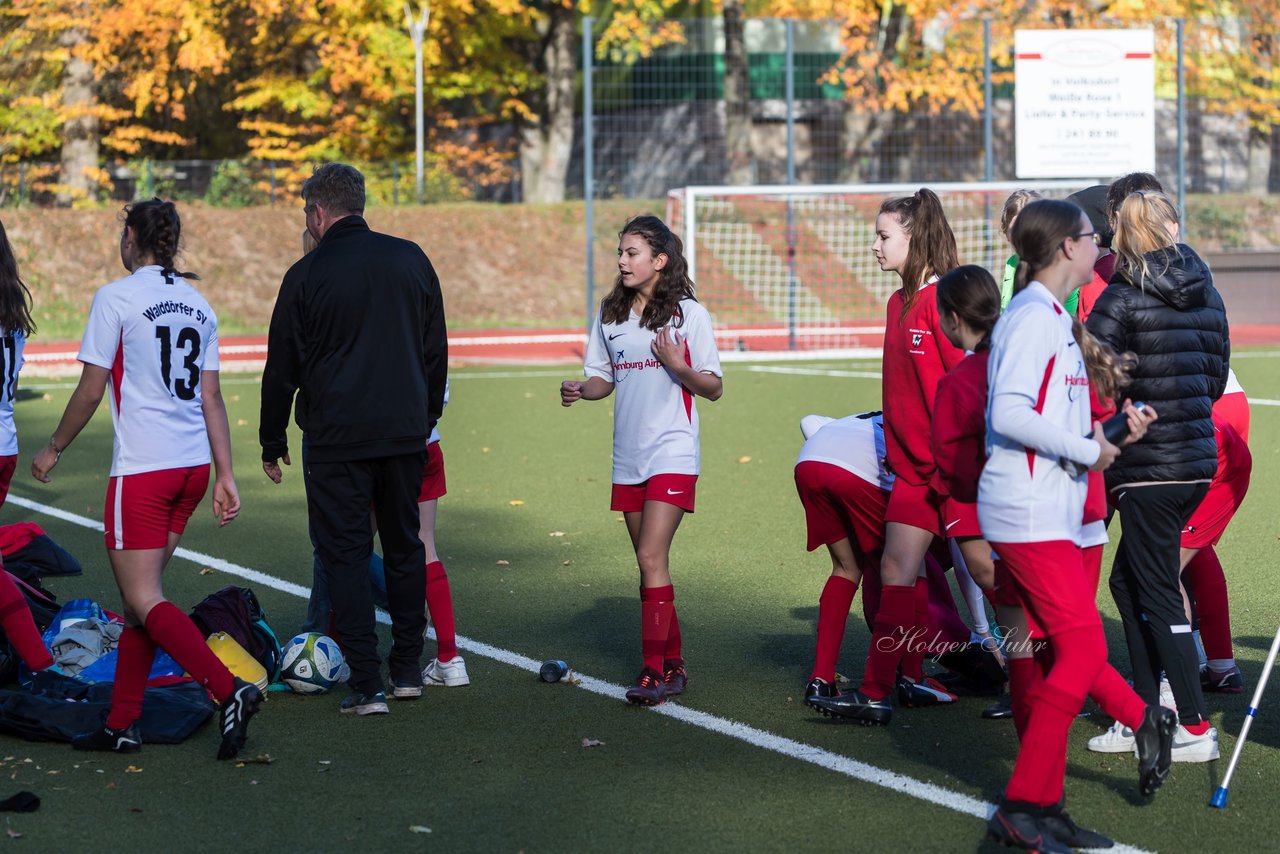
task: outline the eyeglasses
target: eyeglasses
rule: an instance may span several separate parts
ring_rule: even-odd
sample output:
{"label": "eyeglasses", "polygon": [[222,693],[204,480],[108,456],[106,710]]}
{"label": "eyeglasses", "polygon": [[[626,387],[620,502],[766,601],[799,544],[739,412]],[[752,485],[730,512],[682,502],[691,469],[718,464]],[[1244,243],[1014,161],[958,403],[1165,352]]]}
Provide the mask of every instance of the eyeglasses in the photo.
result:
{"label": "eyeglasses", "polygon": [[1102,236],[1094,230],[1090,232],[1080,233],[1072,236],[1072,240],[1078,240],[1085,237],[1090,237],[1095,245],[1100,247],[1102,244]]}

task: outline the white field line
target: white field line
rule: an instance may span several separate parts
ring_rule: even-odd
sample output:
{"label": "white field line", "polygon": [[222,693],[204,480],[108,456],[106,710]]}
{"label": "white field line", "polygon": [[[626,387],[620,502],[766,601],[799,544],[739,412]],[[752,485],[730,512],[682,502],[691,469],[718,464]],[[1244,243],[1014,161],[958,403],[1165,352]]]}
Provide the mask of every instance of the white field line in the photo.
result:
{"label": "white field line", "polygon": [[[996,805],[936,785],[883,769],[741,723],[675,704],[666,704],[650,709],[658,714],[862,781],[983,820],[989,818]],[[219,558],[179,547],[174,556],[301,598],[309,598],[309,588]],[[541,669],[541,662],[515,652],[457,635],[456,642],[460,649],[535,674]],[[95,520],[10,493],[7,502],[98,532],[105,530],[103,524]],[[575,672],[579,688],[622,703],[625,699],[625,688]],[[1148,854],[1141,849],[1118,845],[1110,851],[1125,854]],[[378,622],[390,625],[390,616],[379,609],[376,613]]]}

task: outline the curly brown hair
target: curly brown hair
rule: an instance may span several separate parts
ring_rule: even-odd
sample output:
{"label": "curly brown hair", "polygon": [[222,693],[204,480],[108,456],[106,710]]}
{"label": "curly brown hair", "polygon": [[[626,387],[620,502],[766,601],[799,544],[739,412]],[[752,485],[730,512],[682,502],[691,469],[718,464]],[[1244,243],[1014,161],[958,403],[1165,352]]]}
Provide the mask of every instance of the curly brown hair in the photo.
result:
{"label": "curly brown hair", "polygon": [[[676,327],[683,326],[683,318],[678,309],[681,299],[696,299],[694,285],[689,275],[681,240],[660,218],[650,215],[642,215],[630,219],[619,233],[620,240],[627,235],[637,235],[646,241],[654,256],[667,255],[667,263],[659,272],[658,282],[644,309],[640,323],[643,328],[655,331],[671,323]],[[636,297],[636,291],[624,286],[619,274],[612,289],[601,302],[601,314],[603,322],[618,324],[627,320]]]}
{"label": "curly brown hair", "polygon": [[175,258],[180,248],[181,238],[181,221],[174,203],[156,198],[127,205],[122,212],[123,225],[134,230],[136,246],[143,252],[150,254],[165,273],[188,279],[199,280],[199,276],[190,272],[179,272],[174,268]]}

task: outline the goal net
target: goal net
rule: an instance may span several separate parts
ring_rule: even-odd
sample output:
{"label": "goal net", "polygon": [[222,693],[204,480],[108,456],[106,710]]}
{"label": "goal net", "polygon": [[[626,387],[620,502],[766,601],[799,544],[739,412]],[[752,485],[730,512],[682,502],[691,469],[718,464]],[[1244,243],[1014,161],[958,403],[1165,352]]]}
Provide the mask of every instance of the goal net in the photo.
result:
{"label": "goal net", "polygon": [[[722,352],[736,351],[761,355],[792,354],[797,357],[870,355],[882,346],[886,300],[901,284],[896,274],[881,272],[872,255],[875,217],[883,200],[915,193],[919,183],[797,186],[690,186],[667,193],[667,222],[682,238],[699,299],[712,314]],[[1004,263],[1012,251],[1000,233],[999,220],[1004,201],[1014,189],[1032,189],[1047,197],[1062,198],[1089,185],[1078,181],[1041,181],[1037,182],[945,183],[926,185],[938,195],[957,239],[960,262],[982,264],[1000,280]]]}

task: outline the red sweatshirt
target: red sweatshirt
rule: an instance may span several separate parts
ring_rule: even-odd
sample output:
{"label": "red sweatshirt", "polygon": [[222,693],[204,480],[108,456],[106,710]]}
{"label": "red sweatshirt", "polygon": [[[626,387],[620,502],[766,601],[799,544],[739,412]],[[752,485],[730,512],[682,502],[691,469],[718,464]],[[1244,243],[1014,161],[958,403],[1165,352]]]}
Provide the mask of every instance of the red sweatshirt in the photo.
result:
{"label": "red sweatshirt", "polygon": [[882,408],[884,415],[887,461],[894,474],[915,485],[924,485],[930,482],[935,467],[930,446],[931,428],[938,381],[964,358],[964,352],[950,343],[940,329],[935,294],[932,283],[920,288],[906,317],[901,316],[904,300],[901,290],[895,292],[888,301],[882,375]]}
{"label": "red sweatshirt", "polygon": [[987,401],[987,367],[989,351],[980,351],[967,356],[952,370],[939,380],[933,418],[931,449],[936,468],[930,483],[935,491],[963,503],[976,503],[978,481],[986,460],[985,443],[985,413]]}

